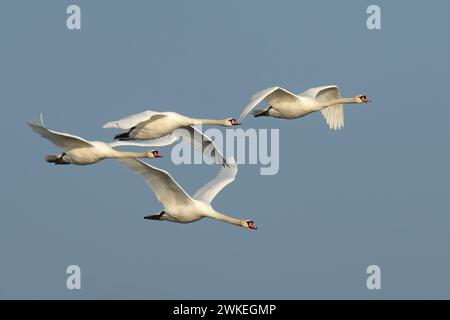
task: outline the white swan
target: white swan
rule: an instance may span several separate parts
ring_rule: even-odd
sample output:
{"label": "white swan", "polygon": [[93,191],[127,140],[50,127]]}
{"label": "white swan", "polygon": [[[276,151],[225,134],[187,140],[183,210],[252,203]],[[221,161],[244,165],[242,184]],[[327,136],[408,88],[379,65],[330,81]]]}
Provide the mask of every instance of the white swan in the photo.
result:
{"label": "white swan", "polygon": [[[86,165],[95,163],[107,158],[143,157],[150,158],[156,158],[161,157],[160,151],[136,152],[128,152],[118,151],[112,148],[114,147],[126,145],[145,146],[149,145],[130,142],[114,142],[109,144],[99,141],[88,141],[80,137],[73,135],[59,132],[51,130],[45,127],[42,114],[41,113],[39,122],[35,123],[28,122],[28,124],[34,132],[40,135],[57,146],[63,148],[65,152],[55,155],[46,155],[46,162],[57,164],[65,164]],[[161,141],[162,145],[164,145],[165,141]]]}
{"label": "white swan", "polygon": [[[321,110],[324,117],[330,129],[341,129],[344,125],[344,115],[343,104],[358,103],[367,103],[371,101],[364,95],[359,95],[352,98],[341,98],[338,85],[328,85],[309,89],[297,95],[292,93],[281,87],[272,87],[259,92],[253,96],[251,102],[245,107],[240,116],[241,121],[251,110],[255,117],[264,116],[269,116],[287,119],[293,119],[305,116],[307,114]],[[261,101],[265,101],[270,104],[266,109],[260,110],[253,110]]]}
{"label": "white swan", "polygon": [[159,138],[170,134],[175,130],[179,128],[195,125],[209,125],[232,126],[241,124],[236,119],[230,118],[220,120],[216,119],[199,119],[187,117],[174,112],[166,112],[144,111],[144,112],[127,117],[120,120],[106,123],[102,128],[117,128],[124,129],[129,131],[115,136],[115,139],[122,140],[149,140]]}
{"label": "white swan", "polygon": [[234,218],[218,212],[212,208],[211,203],[214,198],[223,188],[234,180],[237,173],[237,165],[233,159],[229,160],[230,166],[221,168],[217,176],[201,188],[195,193],[194,197],[190,197],[172,177],[168,172],[150,165],[140,160],[128,158],[130,159],[119,159],[119,161],[137,173],[143,176],[147,183],[154,192],[157,198],[163,205],[164,209],[161,213],[144,217],[145,219],[156,220],[162,220],[181,223],[190,223],[201,219],[207,217],[226,222],[249,229],[257,229],[256,224],[251,220],[242,220]]}
{"label": "white swan", "polygon": [[226,159],[223,155],[217,148],[211,139],[205,135],[199,130],[193,127],[195,125],[210,125],[233,126],[241,124],[236,119],[230,118],[221,120],[209,119],[197,119],[186,117],[174,112],[166,112],[144,111],[144,112],[127,117],[120,120],[106,123],[102,128],[120,128],[128,131],[115,136],[114,139],[121,140],[150,140],[162,138],[168,145],[180,139],[192,144],[193,147],[201,152],[206,150],[210,150],[209,156],[215,159],[217,163],[227,165]]}

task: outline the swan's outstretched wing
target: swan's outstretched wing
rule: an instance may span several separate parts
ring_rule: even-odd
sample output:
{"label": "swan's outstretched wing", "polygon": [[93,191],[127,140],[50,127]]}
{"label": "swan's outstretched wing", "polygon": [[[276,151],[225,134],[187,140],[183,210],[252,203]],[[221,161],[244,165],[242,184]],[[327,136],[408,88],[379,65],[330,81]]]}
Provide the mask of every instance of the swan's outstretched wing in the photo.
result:
{"label": "swan's outstretched wing", "polygon": [[155,115],[162,114],[159,112],[157,112],[149,110],[136,114],[132,115],[116,121],[112,121],[107,123],[103,125],[103,128],[110,128],[129,129],[133,127],[142,122],[147,121]]}
{"label": "swan's outstretched wing", "polygon": [[[309,89],[299,95],[311,97],[315,99],[320,102],[324,102],[328,101],[332,99],[337,99],[341,97],[339,91],[339,87],[335,85],[329,86],[323,86]],[[330,128],[331,129],[341,129],[344,125],[344,108],[342,103],[337,105],[331,106],[324,109],[321,112]]]}
{"label": "swan's outstretched wing", "polygon": [[216,163],[224,165],[228,165],[227,161],[223,155],[211,139],[196,128],[192,126],[186,126],[188,127],[183,127],[176,130],[172,133],[172,136],[176,136],[182,139],[184,142],[189,143],[198,151],[202,153],[206,151],[208,156],[214,159]]}
{"label": "swan's outstretched wing", "polygon": [[65,133],[54,131],[49,129],[45,127],[42,114],[40,114],[39,122],[29,122],[27,123],[35,133],[50,141],[57,146],[62,148],[66,150],[75,148],[84,147],[90,147],[94,146],[89,142],[81,137]]}
{"label": "swan's outstretched wing", "polygon": [[215,178],[206,184],[195,193],[194,198],[208,203],[211,203],[217,194],[226,186],[230,183],[234,181],[236,175],[238,170],[237,164],[233,158],[228,159],[229,166],[221,168],[221,169]]}
{"label": "swan's outstretched wing", "polygon": [[192,203],[192,199],[173,178],[168,172],[153,166],[152,166],[145,162],[134,158],[120,158],[119,161],[126,166],[138,174],[142,175],[150,187],[154,192],[157,198],[166,208],[176,206],[187,205]]}
{"label": "swan's outstretched wing", "polygon": [[251,101],[243,110],[239,118],[241,120],[247,116],[257,105],[263,101],[267,101],[269,104],[273,105],[282,102],[288,103],[289,102],[296,102],[298,97],[294,94],[280,87],[272,87],[259,92],[252,96]]}
{"label": "swan's outstretched wing", "polygon": [[344,108],[343,104],[339,104],[337,105],[331,106],[324,109],[321,112],[330,128],[336,130],[340,129],[344,127]]}
{"label": "swan's outstretched wing", "polygon": [[340,97],[339,94],[339,89],[337,85],[326,85],[328,86],[323,86],[311,88],[304,91],[304,92],[297,94],[300,96],[306,96],[315,99],[320,95],[322,95],[328,92],[329,96],[325,96],[331,98],[336,97],[336,98]]}
{"label": "swan's outstretched wing", "polygon": [[155,139],[146,141],[144,142],[137,142],[128,140],[120,141],[116,141],[109,143],[110,148],[111,147],[128,146],[149,147],[158,147],[170,145],[179,140],[176,136],[169,135],[159,138]]}

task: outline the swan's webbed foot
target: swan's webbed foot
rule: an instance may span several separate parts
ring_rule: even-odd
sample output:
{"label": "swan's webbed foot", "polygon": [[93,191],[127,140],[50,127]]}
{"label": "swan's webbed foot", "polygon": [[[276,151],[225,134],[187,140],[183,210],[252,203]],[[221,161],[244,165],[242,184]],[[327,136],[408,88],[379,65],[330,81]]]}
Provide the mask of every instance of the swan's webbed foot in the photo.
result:
{"label": "swan's webbed foot", "polygon": [[144,219],[153,220],[161,220],[161,218],[165,213],[163,210],[161,213],[156,215],[152,215],[144,216]]}
{"label": "swan's webbed foot", "polygon": [[144,219],[153,220],[160,220],[160,215],[151,215],[147,216],[144,216]]}
{"label": "swan's webbed foot", "polygon": [[65,152],[63,153],[62,153],[60,157],[57,157],[54,163],[56,164],[54,165],[66,165],[70,163],[68,162],[64,159],[65,154],[66,156]]}
{"label": "swan's webbed foot", "polygon": [[131,128],[130,128],[128,132],[125,132],[114,136],[114,140],[130,140],[130,135],[131,131],[135,129],[137,127],[135,126]]}
{"label": "swan's webbed foot", "polygon": [[46,161],[50,163],[54,163],[56,165],[60,165],[71,164],[69,163],[71,162],[64,158],[66,154],[64,153],[60,154],[62,155],[47,155],[45,158]]}
{"label": "swan's webbed foot", "polygon": [[269,107],[263,110],[255,110],[254,114],[253,112],[254,117],[269,116],[269,111],[272,107],[273,106],[269,106]]}

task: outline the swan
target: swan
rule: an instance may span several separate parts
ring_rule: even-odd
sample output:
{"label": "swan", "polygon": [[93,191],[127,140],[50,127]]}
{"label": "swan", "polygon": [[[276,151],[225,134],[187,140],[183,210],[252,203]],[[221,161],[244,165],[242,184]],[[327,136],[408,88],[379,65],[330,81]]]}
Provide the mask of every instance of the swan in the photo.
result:
{"label": "swan", "polygon": [[[269,116],[286,119],[293,119],[301,117],[320,110],[331,130],[332,129],[341,129],[344,125],[344,113],[343,104],[364,103],[370,102],[366,95],[359,95],[352,98],[341,98],[338,85],[328,85],[319,87],[311,88],[299,94],[294,94],[278,86],[269,88],[259,92],[252,96],[251,102],[243,109],[239,119],[241,121],[248,113],[252,112],[255,117],[265,116]],[[259,110],[252,110],[263,101],[270,103],[267,108]]]}
{"label": "swan", "polygon": [[210,156],[215,159],[217,163],[224,165],[228,165],[226,159],[210,138],[193,126],[196,125],[212,125],[233,126],[241,124],[236,119],[230,118],[221,120],[209,119],[195,119],[184,116],[174,112],[165,112],[145,111],[116,121],[112,121],[103,125],[103,128],[118,128],[129,131],[114,136],[114,139],[121,141],[128,140],[144,140],[163,139],[168,145],[182,139],[188,143],[191,143],[193,147],[201,152],[207,149],[211,150]]}
{"label": "swan", "polygon": [[118,159],[119,161],[134,172],[143,176],[147,183],[154,192],[157,198],[164,205],[164,210],[158,214],[148,215],[143,219],[166,221],[181,223],[189,223],[197,221],[205,217],[211,218],[249,229],[257,229],[255,222],[252,220],[242,220],[234,218],[218,212],[212,208],[211,203],[216,195],[226,186],[234,180],[238,170],[237,165],[234,159],[229,159],[230,166],[222,167],[216,177],[210,181],[197,191],[193,197],[189,196],[167,171],[158,168],[138,159],[129,158],[125,159]]}
{"label": "swan", "polygon": [[[100,141],[89,141],[77,136],[51,130],[45,127],[42,114],[41,113],[39,121],[35,123],[31,122],[27,123],[33,131],[57,146],[63,148],[65,152],[55,155],[47,155],[45,159],[48,163],[53,163],[57,165],[67,164],[84,165],[92,164],[107,158],[116,158],[137,157],[156,158],[161,157],[160,151],[137,152],[128,152],[118,151],[112,148],[119,146],[148,146],[148,144],[142,144],[130,142],[123,142],[119,141],[108,144]],[[165,141],[159,141],[164,145]]]}
{"label": "swan", "polygon": [[120,128],[128,131],[115,136],[114,139],[119,140],[149,140],[159,138],[171,134],[175,129],[196,125],[217,125],[230,127],[231,126],[239,125],[241,123],[234,118],[220,119],[199,119],[187,117],[174,112],[158,112],[149,110],[133,115],[129,116],[120,120],[109,122],[103,125],[103,128]]}

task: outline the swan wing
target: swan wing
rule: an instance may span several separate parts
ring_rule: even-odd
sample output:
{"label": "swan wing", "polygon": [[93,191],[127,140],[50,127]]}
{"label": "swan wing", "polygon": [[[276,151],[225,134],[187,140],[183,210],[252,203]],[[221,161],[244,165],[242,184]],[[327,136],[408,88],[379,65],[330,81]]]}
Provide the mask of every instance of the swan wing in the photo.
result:
{"label": "swan wing", "polygon": [[29,122],[27,123],[34,132],[53,143],[53,144],[66,150],[83,147],[92,147],[92,144],[86,140],[80,137],[73,135],[52,130],[45,127],[42,114],[40,114],[40,118],[38,122]]}
{"label": "swan wing", "polygon": [[215,160],[216,163],[224,165],[228,165],[227,161],[221,152],[210,138],[206,135],[196,128],[192,126],[186,126],[188,127],[183,127],[176,130],[171,135],[176,136],[183,140],[183,141],[192,145],[194,149],[202,153],[206,151],[208,156]]}
{"label": "swan wing", "polygon": [[269,104],[273,105],[282,102],[287,103],[292,102],[296,102],[298,99],[296,95],[283,88],[279,87],[272,87],[261,91],[253,95],[250,102],[243,110],[239,118],[241,120],[247,116],[255,107],[263,101],[267,101]]}
{"label": "swan wing", "polygon": [[161,113],[157,113],[159,114],[155,114],[148,119],[144,121],[140,122],[139,123],[135,125],[135,130],[139,131],[140,130],[148,125],[152,122],[158,119],[160,119],[165,117],[168,115]]}
{"label": "swan wing", "polygon": [[328,94],[324,97],[335,99],[333,98],[338,98],[340,97],[339,88],[337,85],[327,85],[325,86],[321,86],[308,89],[303,92],[298,94],[300,96],[305,96],[309,97],[313,99],[317,99],[319,95]]}
{"label": "swan wing", "polygon": [[103,128],[117,128],[126,130],[131,128],[142,122],[147,121],[155,115],[162,114],[159,112],[157,112],[149,110],[136,114],[132,115],[116,121],[112,121],[107,123],[103,125]]}
{"label": "swan wing", "polygon": [[322,110],[321,111],[322,114],[330,128],[336,130],[340,129],[344,127],[344,108],[343,104],[340,104],[332,106],[326,108]]}
{"label": "swan wing", "polygon": [[235,180],[235,177],[237,173],[238,169],[237,165],[234,159],[231,156],[227,161],[229,165],[221,168],[219,172],[215,178],[207,183],[196,192],[194,196],[195,199],[209,203],[211,203],[218,193],[226,186]]}
{"label": "swan wing", "polygon": [[138,159],[132,158],[120,158],[119,161],[133,171],[138,174],[142,175],[147,183],[155,194],[157,198],[166,208],[176,206],[192,204],[192,199],[173,178],[167,171],[158,168]]}
{"label": "swan wing", "polygon": [[[332,99],[337,99],[341,97],[340,94],[339,87],[335,85],[331,85],[329,86],[323,86],[309,89],[300,94],[302,96],[307,96],[314,99],[319,102],[326,102]],[[340,104],[328,107],[321,110],[322,114],[330,128],[331,129],[341,129],[344,125],[344,108],[343,104]]]}
{"label": "swan wing", "polygon": [[127,146],[148,147],[158,147],[170,145],[179,140],[176,136],[169,135],[159,138],[150,140],[143,142],[137,142],[128,140],[120,141],[120,140],[109,143],[110,148],[111,147]]}

